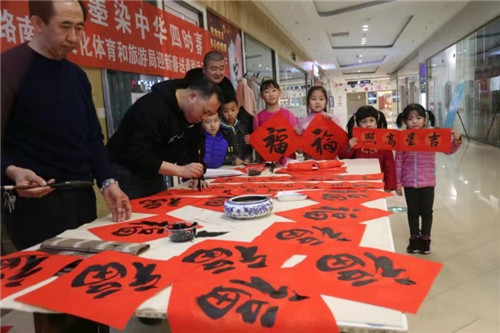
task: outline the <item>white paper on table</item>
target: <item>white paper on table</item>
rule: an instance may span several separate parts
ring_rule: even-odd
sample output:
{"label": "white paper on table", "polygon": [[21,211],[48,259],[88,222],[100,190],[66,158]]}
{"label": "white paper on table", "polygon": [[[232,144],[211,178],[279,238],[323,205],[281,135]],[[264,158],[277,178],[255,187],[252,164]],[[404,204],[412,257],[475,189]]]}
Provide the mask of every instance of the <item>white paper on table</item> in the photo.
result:
{"label": "white paper on table", "polygon": [[226,177],[243,175],[244,173],[240,171],[236,170],[226,169],[212,169],[208,168],[205,173],[203,177],[207,178]]}

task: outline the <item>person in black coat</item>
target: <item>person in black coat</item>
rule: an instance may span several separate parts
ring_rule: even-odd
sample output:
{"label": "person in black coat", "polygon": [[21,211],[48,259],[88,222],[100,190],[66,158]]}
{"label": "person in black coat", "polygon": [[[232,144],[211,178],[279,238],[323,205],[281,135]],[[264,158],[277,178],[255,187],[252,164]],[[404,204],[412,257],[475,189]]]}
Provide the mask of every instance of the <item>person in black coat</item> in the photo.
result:
{"label": "person in black coat", "polygon": [[[158,83],[153,86],[151,92],[137,100],[126,113],[117,131],[110,139],[107,145],[111,159],[116,165],[118,172],[118,179],[125,193],[132,199],[151,195],[166,190],[164,175],[171,175],[186,178],[198,178],[203,175],[204,169],[201,158],[197,155],[200,143],[200,132],[198,124],[209,116],[215,114],[219,108],[222,95],[219,87],[211,81],[205,80],[197,80],[189,81],[181,79],[175,79]],[[181,165],[185,160],[186,153],[190,153],[186,165]]]}

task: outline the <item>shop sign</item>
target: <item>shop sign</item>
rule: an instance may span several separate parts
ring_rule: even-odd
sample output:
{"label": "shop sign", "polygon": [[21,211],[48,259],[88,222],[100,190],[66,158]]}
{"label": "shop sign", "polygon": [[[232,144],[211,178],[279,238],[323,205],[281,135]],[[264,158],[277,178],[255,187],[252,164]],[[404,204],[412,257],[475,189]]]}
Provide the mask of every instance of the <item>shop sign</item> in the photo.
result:
{"label": "shop sign", "polygon": [[[113,1],[94,0],[92,1],[83,1],[88,13],[83,34],[79,45],[67,58],[82,66],[105,68],[121,71],[155,75],[174,78],[183,77],[189,69],[202,66],[202,61],[208,45],[208,35],[206,31],[194,25],[143,1],[131,1],[117,0]],[[1,29],[0,34],[2,52],[29,40],[33,37],[34,29],[30,22],[28,10],[28,1],[1,1],[0,8]]]}
{"label": "shop sign", "polygon": [[371,82],[371,80],[360,80],[356,81],[348,81],[347,84],[351,86],[353,88],[357,85],[361,85],[370,84]]}

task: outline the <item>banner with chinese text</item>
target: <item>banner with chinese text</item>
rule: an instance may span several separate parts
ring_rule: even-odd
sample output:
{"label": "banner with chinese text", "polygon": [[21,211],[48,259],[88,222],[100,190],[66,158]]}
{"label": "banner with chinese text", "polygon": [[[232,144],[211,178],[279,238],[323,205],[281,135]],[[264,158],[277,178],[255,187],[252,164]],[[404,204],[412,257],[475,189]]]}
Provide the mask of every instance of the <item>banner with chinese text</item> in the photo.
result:
{"label": "banner with chinese text", "polygon": [[[192,24],[143,1],[131,1],[117,0],[113,1],[94,0],[92,1],[83,1],[88,13],[83,34],[79,45],[67,58],[81,66],[104,68],[127,72],[155,75],[173,78],[182,78],[189,69],[202,66],[203,57],[208,47],[208,32]],[[2,52],[32,39],[34,32],[30,21],[27,1],[1,1],[0,6],[1,29],[0,34]]]}
{"label": "banner with chinese text", "polygon": [[451,150],[451,129],[429,129],[407,130],[373,129],[355,127],[353,130],[353,136],[358,138],[358,142],[354,148],[381,149],[405,151],[429,151],[449,153]]}

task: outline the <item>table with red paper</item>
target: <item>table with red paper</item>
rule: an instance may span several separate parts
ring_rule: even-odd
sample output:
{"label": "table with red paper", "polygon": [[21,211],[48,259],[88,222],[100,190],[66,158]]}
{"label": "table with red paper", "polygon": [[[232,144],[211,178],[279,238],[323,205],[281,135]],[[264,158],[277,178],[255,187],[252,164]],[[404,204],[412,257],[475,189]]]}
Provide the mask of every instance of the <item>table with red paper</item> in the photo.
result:
{"label": "table with red paper", "polygon": [[[300,209],[319,205],[338,206],[331,198],[337,194],[335,189],[325,189],[335,181],[301,181],[296,184],[303,182],[311,184],[306,191],[328,192],[328,200],[322,201],[322,195],[311,195],[309,199],[302,201],[280,201],[273,198],[273,213],[261,218],[246,220],[235,220],[224,215],[218,202],[227,193],[180,190],[186,186],[177,186],[173,197],[165,193],[138,204],[138,211],[132,214],[133,223],[115,224],[108,215],[74,230],[68,230],[58,236],[88,239],[100,239],[108,234],[138,233],[138,241],[150,243],[150,248],[138,257],[149,260],[176,260],[181,269],[192,269],[191,278],[205,283],[203,288],[195,288],[209,300],[215,300],[217,288],[237,288],[242,297],[263,286],[255,281],[268,283],[267,288],[288,288],[288,295],[300,295],[310,297],[304,304],[314,304],[320,312],[308,314],[307,320],[314,322],[317,315],[329,319],[328,308],[340,329],[387,330],[407,331],[408,327],[405,314],[406,309],[390,308],[376,305],[379,300],[349,299],[331,292],[323,292],[322,285],[310,284],[316,289],[296,284],[293,280],[274,281],[269,277],[277,275],[267,269],[274,269],[283,262],[282,269],[297,268],[296,273],[285,274],[288,279],[306,278],[309,273],[301,275],[300,271],[311,272],[306,261],[301,264],[301,255],[292,255],[314,247],[319,257],[334,244],[348,245],[354,242],[365,248],[374,248],[385,252],[376,252],[376,263],[394,260],[394,269],[411,269],[402,265],[400,257],[391,257],[394,248],[389,218],[377,211],[387,209],[384,195],[374,195],[380,189],[352,188],[349,196],[359,198],[354,203],[375,211],[366,216],[378,216],[372,220],[360,222],[353,219],[343,222],[337,219],[309,221],[286,211],[304,212]],[[134,311],[135,317],[168,318],[174,323],[191,320],[189,311],[175,311],[170,314],[169,305],[189,300],[176,299],[178,292],[172,292],[178,282],[180,292],[184,288],[193,289],[179,280],[140,304]],[[196,221],[200,226],[196,231],[218,236],[195,238],[192,242],[176,243],[160,235],[158,229],[162,224],[178,220]],[[243,186],[232,177],[231,183],[221,188],[250,193],[249,189],[255,188],[255,193],[268,194],[270,188],[274,192],[276,187],[287,183],[269,181],[273,174],[266,168],[262,174],[264,183],[242,181]],[[380,173],[378,159],[354,159],[343,161],[349,175],[375,175]],[[21,291],[2,300],[2,307],[34,312],[47,312],[44,308],[18,302],[15,298],[28,294],[31,289]],[[270,299],[284,309],[274,317],[275,329],[281,328],[288,313],[301,310],[298,303]],[[224,320],[222,325],[239,325],[243,306],[252,304],[250,300],[229,312],[231,320]],[[375,257],[359,252],[356,256],[368,264]],[[144,224],[155,229],[147,233],[136,227]],[[342,180],[341,184],[360,183],[358,176],[351,180]],[[361,182],[379,184],[379,176]],[[417,308],[425,295],[420,292],[420,297],[411,309]],[[401,273],[400,280],[405,283],[410,280],[407,275]],[[279,246],[266,246],[274,240],[281,242]],[[193,327],[204,324],[204,318],[199,322],[192,322]],[[240,270],[244,272],[239,279],[233,275]],[[185,332],[181,325],[172,328],[181,327],[172,332]],[[171,202],[174,198],[179,207],[172,207]],[[213,196],[214,200],[207,204],[208,196]],[[263,309],[259,315],[270,314]],[[244,320],[256,319],[247,315]],[[232,279],[225,277],[226,270]],[[365,202],[367,196],[374,200]],[[433,281],[426,281],[427,285]]]}

